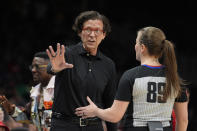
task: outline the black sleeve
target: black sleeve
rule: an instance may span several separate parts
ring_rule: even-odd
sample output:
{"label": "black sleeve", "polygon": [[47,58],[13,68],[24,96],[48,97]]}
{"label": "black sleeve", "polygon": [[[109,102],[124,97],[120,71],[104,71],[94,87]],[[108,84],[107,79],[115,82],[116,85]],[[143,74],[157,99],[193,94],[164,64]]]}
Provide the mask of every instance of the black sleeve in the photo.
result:
{"label": "black sleeve", "polygon": [[[105,89],[103,96],[103,98],[104,108],[108,108],[112,106],[116,92],[117,87],[116,76],[116,72],[115,65],[113,62],[112,66],[113,65],[112,69],[111,67],[110,78],[106,88]],[[107,130],[110,131],[117,131],[117,124],[115,123],[106,122]]]}
{"label": "black sleeve", "polygon": [[186,87],[182,87],[180,96],[175,99],[175,102],[184,102],[188,101],[187,92],[187,88]]}
{"label": "black sleeve", "polygon": [[132,93],[133,85],[132,78],[129,77],[128,71],[124,73],[121,78],[119,82],[118,88],[115,99],[117,100],[126,101],[130,101],[132,97]]}

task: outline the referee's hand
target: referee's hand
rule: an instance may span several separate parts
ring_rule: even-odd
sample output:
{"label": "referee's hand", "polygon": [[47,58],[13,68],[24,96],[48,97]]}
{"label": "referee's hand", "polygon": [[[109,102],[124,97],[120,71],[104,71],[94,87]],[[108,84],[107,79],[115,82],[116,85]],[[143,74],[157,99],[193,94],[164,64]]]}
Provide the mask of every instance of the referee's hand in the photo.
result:
{"label": "referee's hand", "polygon": [[89,103],[89,105],[84,107],[80,107],[75,109],[76,112],[74,113],[78,116],[81,116],[83,118],[95,117],[99,108],[93,103],[91,99],[87,96],[87,100]]}

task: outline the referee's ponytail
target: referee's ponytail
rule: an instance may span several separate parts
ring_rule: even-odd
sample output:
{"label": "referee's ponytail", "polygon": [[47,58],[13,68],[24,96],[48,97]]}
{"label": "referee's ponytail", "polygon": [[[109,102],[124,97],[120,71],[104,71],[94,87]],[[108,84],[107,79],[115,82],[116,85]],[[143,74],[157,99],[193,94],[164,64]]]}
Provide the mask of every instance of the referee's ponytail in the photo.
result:
{"label": "referee's ponytail", "polygon": [[172,87],[173,89],[173,93],[174,93],[173,95],[177,96],[179,95],[181,91],[181,87],[180,87],[183,83],[181,79],[179,77],[177,70],[177,62],[175,53],[174,49],[174,45],[172,44],[173,43],[167,40],[164,40],[163,47],[163,65],[165,65],[166,77],[166,90],[164,90],[164,98],[167,98],[172,95]]}

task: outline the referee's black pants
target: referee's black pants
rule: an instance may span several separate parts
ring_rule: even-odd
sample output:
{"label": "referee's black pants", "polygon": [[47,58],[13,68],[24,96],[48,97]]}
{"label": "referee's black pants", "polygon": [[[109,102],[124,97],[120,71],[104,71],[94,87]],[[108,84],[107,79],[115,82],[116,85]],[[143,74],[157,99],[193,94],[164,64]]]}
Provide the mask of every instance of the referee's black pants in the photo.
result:
{"label": "referee's black pants", "polygon": [[99,124],[93,125],[89,125],[80,127],[79,123],[78,125],[70,122],[59,119],[53,118],[52,119],[50,131],[104,131],[101,120],[100,122],[97,123]]}

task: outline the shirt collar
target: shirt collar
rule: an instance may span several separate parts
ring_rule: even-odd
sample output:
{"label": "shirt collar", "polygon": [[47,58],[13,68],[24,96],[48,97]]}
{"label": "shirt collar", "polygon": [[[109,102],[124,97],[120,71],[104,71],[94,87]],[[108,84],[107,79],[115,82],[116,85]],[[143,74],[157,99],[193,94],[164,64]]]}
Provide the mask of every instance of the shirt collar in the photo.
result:
{"label": "shirt collar", "polygon": [[98,50],[97,49],[97,54],[95,56],[91,55],[90,54],[90,53],[85,50],[81,42],[79,44],[79,48],[78,52],[81,56],[82,55],[90,56],[97,59],[102,59],[102,56],[100,51]]}
{"label": "shirt collar", "polygon": [[52,76],[47,86],[46,85],[46,89],[53,88],[54,88],[55,78],[55,76]]}
{"label": "shirt collar", "polygon": [[[33,87],[32,88],[30,92],[32,94],[30,95],[32,98],[37,96],[41,93],[39,91],[41,83],[40,85],[40,83],[35,86]],[[47,86],[43,88],[46,88],[46,90],[52,88],[54,88],[55,78],[55,76],[52,76]]]}

